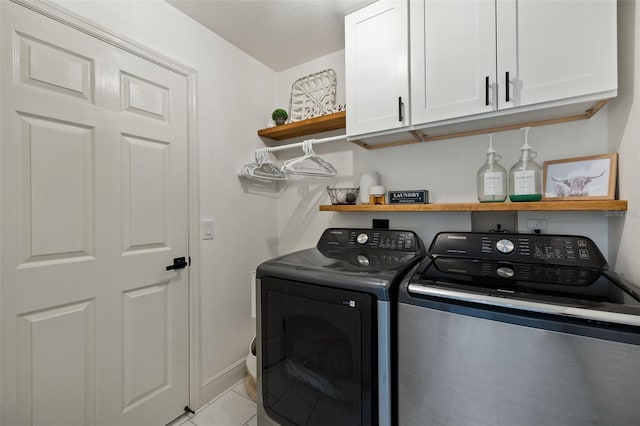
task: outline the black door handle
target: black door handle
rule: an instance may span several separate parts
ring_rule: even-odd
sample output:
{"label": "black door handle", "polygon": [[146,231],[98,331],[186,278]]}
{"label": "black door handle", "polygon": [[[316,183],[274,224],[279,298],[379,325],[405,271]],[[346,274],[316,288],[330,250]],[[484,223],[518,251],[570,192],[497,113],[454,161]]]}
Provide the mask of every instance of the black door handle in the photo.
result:
{"label": "black door handle", "polygon": [[404,118],[403,115],[403,106],[402,97],[399,97],[398,100],[398,113],[399,121],[402,122]]}
{"label": "black door handle", "polygon": [[170,265],[166,267],[167,271],[171,270],[175,270],[182,269],[188,266],[188,264],[185,258],[186,257],[179,257],[173,259],[173,265]]}

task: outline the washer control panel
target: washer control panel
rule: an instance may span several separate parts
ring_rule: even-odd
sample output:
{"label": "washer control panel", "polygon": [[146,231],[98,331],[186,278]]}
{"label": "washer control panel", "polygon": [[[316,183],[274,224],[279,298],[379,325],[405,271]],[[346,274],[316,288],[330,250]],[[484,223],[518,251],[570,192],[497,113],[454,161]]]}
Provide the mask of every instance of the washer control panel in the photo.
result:
{"label": "washer control panel", "polygon": [[369,229],[350,229],[330,228],[325,231],[318,242],[317,247],[321,249],[330,248],[357,248],[361,249],[412,252],[417,252],[421,250],[418,244],[418,238],[414,232],[407,231]]}
{"label": "washer control panel", "polygon": [[600,277],[601,273],[596,269],[578,268],[574,267],[542,264],[520,263],[509,263],[471,259],[440,257],[432,261],[437,271],[465,277],[477,277],[483,279],[494,279],[500,282],[507,280],[552,284],[571,285],[581,286],[590,284]]}
{"label": "washer control panel", "polygon": [[590,238],[579,236],[532,234],[480,233],[458,233],[444,232],[436,236],[429,251],[433,257],[444,256],[533,263],[600,268],[606,267],[606,261],[600,251]]}

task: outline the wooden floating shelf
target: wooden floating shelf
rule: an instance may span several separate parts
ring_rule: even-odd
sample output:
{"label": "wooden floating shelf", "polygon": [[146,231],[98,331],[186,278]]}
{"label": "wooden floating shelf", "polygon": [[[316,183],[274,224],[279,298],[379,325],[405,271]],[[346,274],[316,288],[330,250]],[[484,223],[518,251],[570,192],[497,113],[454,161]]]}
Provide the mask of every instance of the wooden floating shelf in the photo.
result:
{"label": "wooden floating shelf", "polygon": [[259,136],[275,140],[283,140],[333,130],[342,129],[346,127],[346,111],[335,113],[278,126],[258,130]]}
{"label": "wooden floating shelf", "polygon": [[628,207],[628,200],[583,200],[581,201],[556,201],[522,202],[480,203],[457,203],[435,204],[404,204],[382,205],[320,205],[320,211],[355,212],[475,212],[498,211],[606,211],[626,211]]}

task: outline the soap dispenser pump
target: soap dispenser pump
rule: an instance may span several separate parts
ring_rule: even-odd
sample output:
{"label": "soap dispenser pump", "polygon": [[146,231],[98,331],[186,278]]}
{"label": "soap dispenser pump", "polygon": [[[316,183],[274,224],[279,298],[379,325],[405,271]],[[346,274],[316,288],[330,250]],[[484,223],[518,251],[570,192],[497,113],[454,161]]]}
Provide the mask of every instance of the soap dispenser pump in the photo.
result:
{"label": "soap dispenser pump", "polygon": [[521,159],[509,170],[509,197],[512,202],[526,202],[539,201],[542,197],[542,174],[540,165],[532,160],[538,156],[536,152],[532,151],[528,141],[528,134],[531,127],[523,127],[525,138],[524,143],[521,149]]}
{"label": "soap dispenser pump", "polygon": [[504,202],[507,196],[507,173],[505,168],[501,166],[498,162],[502,157],[496,152],[492,145],[492,140],[493,134],[488,134],[489,142],[489,147],[486,152],[487,158],[485,164],[477,171],[477,197],[480,202]]}

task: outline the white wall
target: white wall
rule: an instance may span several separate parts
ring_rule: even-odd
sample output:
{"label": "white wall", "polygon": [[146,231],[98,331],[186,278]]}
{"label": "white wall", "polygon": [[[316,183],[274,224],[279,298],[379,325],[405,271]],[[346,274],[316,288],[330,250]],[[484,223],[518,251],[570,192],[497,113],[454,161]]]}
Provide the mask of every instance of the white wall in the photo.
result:
{"label": "white wall", "polygon": [[[338,168],[339,175],[333,179],[313,178],[292,178],[285,184],[278,206],[280,253],[314,246],[322,231],[328,226],[349,226],[370,227],[372,218],[389,218],[391,227],[414,229],[428,245],[437,232],[448,230],[471,230],[470,213],[395,213],[387,214],[318,212],[318,205],[329,203],[326,186],[358,185],[360,172],[377,171],[381,177],[381,183],[389,189],[428,189],[430,202],[476,202],[476,172],[485,161],[488,138],[483,135],[477,136],[395,147],[368,151],[350,143],[337,142],[316,146],[315,151]],[[607,153],[607,112],[606,108],[590,120],[532,128],[530,132],[529,141],[538,155],[537,161],[541,164],[547,160]],[[547,219],[547,233],[583,234],[592,237],[607,255],[608,218],[601,212],[560,213],[556,212],[524,212],[519,214],[519,231],[525,231],[527,219]],[[288,99],[291,83],[300,77],[329,68],[335,69],[339,77],[338,87],[344,87],[344,50],[282,72],[278,74],[278,99]],[[499,133],[494,136],[494,147],[503,156],[502,165],[508,169],[517,161],[523,140],[523,132],[517,130]],[[286,151],[280,155],[280,160],[296,156],[299,152]]]}
{"label": "white wall", "polygon": [[197,70],[198,74],[198,133],[200,161],[200,213],[202,218],[211,218],[215,220],[214,240],[201,241],[201,263],[197,266],[201,272],[201,352],[200,379],[205,403],[216,383],[232,365],[241,365],[254,332],[255,322],[250,316],[250,298],[249,273],[262,261],[274,256],[277,251],[276,208],[277,200],[273,194],[249,193],[236,176],[236,170],[253,159],[253,150],[262,144],[255,131],[263,127],[276,95],[276,73],[242,52],[163,1],[71,1],[57,0],[61,5],[115,32]]}
{"label": "white wall", "polygon": [[640,201],[638,167],[640,163],[640,84],[640,30],[637,25],[640,21],[640,9],[636,1],[618,0],[618,9],[619,43],[618,47],[619,67],[619,94],[617,99],[609,104],[609,150],[619,153],[619,198],[628,200],[629,206],[625,216],[611,216],[610,251],[615,255],[615,270],[633,282],[640,283],[640,269],[637,264],[640,253]]}

